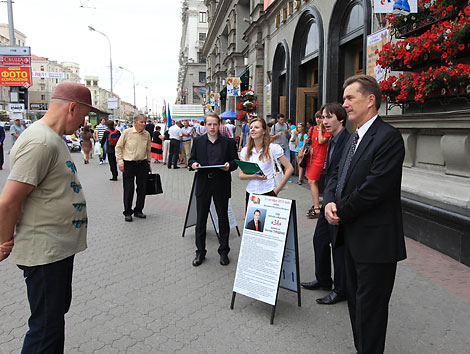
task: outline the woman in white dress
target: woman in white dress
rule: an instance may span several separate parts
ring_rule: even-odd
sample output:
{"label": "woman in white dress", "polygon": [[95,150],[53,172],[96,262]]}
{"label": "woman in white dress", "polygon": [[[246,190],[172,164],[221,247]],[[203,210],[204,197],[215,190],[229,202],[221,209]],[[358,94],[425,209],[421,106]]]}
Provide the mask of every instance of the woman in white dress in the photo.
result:
{"label": "woman in white dress", "polygon": [[[289,179],[293,172],[293,168],[287,157],[284,154],[283,148],[277,144],[271,143],[269,134],[265,120],[256,118],[251,121],[249,128],[250,140],[249,138],[247,144],[242,150],[240,154],[240,160],[257,163],[263,172],[259,174],[247,175],[239,168],[239,176],[241,180],[249,180],[248,184],[246,188],[246,206],[250,193],[262,195],[266,195],[277,196]],[[277,186],[274,179],[274,162],[271,157],[278,160],[284,170],[284,176]]]}

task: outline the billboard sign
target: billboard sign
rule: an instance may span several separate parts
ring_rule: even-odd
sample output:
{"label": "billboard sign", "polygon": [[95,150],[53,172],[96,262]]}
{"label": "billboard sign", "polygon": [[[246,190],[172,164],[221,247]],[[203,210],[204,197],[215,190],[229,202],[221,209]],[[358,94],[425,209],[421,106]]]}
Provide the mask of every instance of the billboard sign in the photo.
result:
{"label": "billboard sign", "polygon": [[27,66],[23,67],[15,66],[0,66],[0,85],[19,86],[31,86],[31,69]]}
{"label": "billboard sign", "polygon": [[48,104],[46,103],[30,103],[30,110],[39,111],[47,111],[48,107]]}
{"label": "billboard sign", "polygon": [[9,103],[8,106],[8,111],[14,113],[23,113],[25,109],[25,107],[23,103]]}
{"label": "billboard sign", "polygon": [[417,13],[417,0],[402,0],[398,1],[392,0],[374,0],[374,13],[392,13],[397,12],[401,14],[406,13]]}
{"label": "billboard sign", "polygon": [[13,56],[29,56],[31,55],[31,51],[30,47],[12,46],[0,46],[0,55]]}
{"label": "billboard sign", "polygon": [[0,56],[0,65],[11,66],[11,65],[20,66],[27,65],[28,67],[31,63],[30,56]]}
{"label": "billboard sign", "polygon": [[61,72],[53,72],[37,71],[33,71],[33,73],[32,77],[35,78],[42,78],[61,79],[65,79],[65,73]]}
{"label": "billboard sign", "polygon": [[367,59],[366,74],[376,78],[377,82],[383,79],[386,73],[385,69],[378,65],[375,64],[379,57],[378,53],[382,50],[383,46],[390,41],[390,33],[388,29],[385,29],[367,36]]}

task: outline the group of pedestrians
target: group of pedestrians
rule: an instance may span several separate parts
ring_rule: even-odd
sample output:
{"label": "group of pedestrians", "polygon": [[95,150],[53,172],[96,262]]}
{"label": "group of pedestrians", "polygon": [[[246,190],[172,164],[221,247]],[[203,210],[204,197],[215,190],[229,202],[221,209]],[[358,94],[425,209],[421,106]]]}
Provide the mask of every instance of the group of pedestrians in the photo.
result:
{"label": "group of pedestrians", "polygon": [[[401,168],[404,157],[404,146],[400,133],[377,116],[382,94],[375,79],[362,74],[346,79],[344,86],[344,104],[330,103],[323,105],[316,117],[317,124],[306,131],[300,123],[292,131],[281,115],[270,128],[264,119],[253,117],[244,125],[238,154],[235,140],[224,135],[219,116],[212,112],[203,119],[205,132],[195,137],[185,163],[195,171],[195,191],[197,208],[196,253],[192,266],[200,266],[206,258],[206,226],[210,205],[213,200],[219,221],[219,248],[220,264],[226,267],[230,262],[228,204],[231,194],[231,172],[237,169],[236,159],[258,163],[262,173],[250,175],[239,170],[239,179],[248,181],[246,188],[246,203],[250,194],[278,196],[294,171],[290,158],[289,140],[296,142],[297,162],[308,153],[305,176],[316,188],[311,211],[318,219],[313,236],[313,251],[315,263],[315,280],[300,283],[305,289],[331,291],[325,296],[317,299],[318,304],[331,305],[347,299],[356,351],[363,354],[384,352],[389,302],[395,278],[397,262],[406,258],[401,211]],[[76,131],[90,111],[101,112],[91,105],[91,92],[82,85],[65,82],[58,85],[46,115],[18,137],[11,154],[11,172],[0,196],[0,262],[12,254],[12,259],[24,272],[31,312],[23,352],[64,352],[64,316],[70,305],[74,255],[85,249],[87,224],[86,203],[74,164],[61,136]],[[145,115],[137,115],[132,128],[120,132],[111,120],[103,133],[99,142],[107,146],[108,159],[115,155],[116,163],[123,176],[125,221],[132,221],[133,217],[144,218],[145,184],[152,156],[158,156],[164,138],[157,126],[151,134],[147,129]],[[170,141],[169,167],[177,168],[177,155],[183,134],[181,121],[167,130]],[[324,168],[326,173],[323,206],[317,203],[319,174]],[[285,174],[277,183],[274,175],[279,165]],[[357,129],[352,135],[345,128],[348,119]],[[137,184],[137,201],[133,209],[134,185]],[[256,221],[252,227],[259,230],[263,226]],[[334,278],[331,269],[331,256],[333,260]]]}

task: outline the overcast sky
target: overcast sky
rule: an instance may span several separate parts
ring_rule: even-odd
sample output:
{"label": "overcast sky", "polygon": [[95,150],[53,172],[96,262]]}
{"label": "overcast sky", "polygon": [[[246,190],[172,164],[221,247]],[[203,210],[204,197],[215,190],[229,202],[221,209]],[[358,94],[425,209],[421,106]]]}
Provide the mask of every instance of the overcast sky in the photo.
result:
{"label": "overcast sky", "polygon": [[[142,84],[136,86],[137,106],[141,109],[145,104],[147,90],[148,105],[150,109],[152,101],[160,114],[164,97],[169,102],[174,103],[176,95],[179,47],[181,34],[181,0],[14,0],[13,9],[15,29],[27,35],[26,45],[30,47],[33,54],[62,62],[70,61],[80,63],[80,76],[94,75],[99,77],[99,85],[106,89],[110,89],[109,54],[109,45],[105,37],[98,33],[87,30],[89,25],[106,34],[111,40],[113,68],[113,91],[128,102],[133,103],[132,75],[126,71],[120,70],[119,65],[134,73],[136,83]],[[6,2],[0,2],[0,22],[8,24],[7,7]]]}

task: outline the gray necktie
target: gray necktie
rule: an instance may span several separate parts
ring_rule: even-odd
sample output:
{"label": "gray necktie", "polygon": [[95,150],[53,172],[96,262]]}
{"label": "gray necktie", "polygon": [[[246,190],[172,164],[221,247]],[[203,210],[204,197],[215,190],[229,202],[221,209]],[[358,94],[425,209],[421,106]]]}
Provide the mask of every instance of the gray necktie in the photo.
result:
{"label": "gray necktie", "polygon": [[336,187],[335,196],[336,200],[340,199],[345,184],[346,178],[347,173],[351,162],[355,152],[356,147],[359,137],[357,131],[353,134],[353,139],[351,144],[340,176]]}

